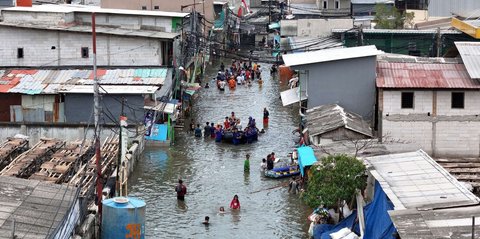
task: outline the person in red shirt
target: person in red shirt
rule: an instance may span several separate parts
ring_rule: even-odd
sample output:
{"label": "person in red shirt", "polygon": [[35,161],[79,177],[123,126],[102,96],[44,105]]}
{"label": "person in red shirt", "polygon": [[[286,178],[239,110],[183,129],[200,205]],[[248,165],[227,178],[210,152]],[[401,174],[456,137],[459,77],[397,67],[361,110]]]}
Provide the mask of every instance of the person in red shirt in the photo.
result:
{"label": "person in red shirt", "polygon": [[234,195],[234,197],[231,202],[230,204],[230,208],[235,210],[240,209],[240,203],[238,199],[238,195]]}
{"label": "person in red shirt", "polygon": [[225,117],[224,126],[225,130],[228,130],[230,127],[230,123],[228,117]]}
{"label": "person in red shirt", "polygon": [[178,184],[175,189],[175,190],[177,193],[177,199],[183,201],[185,196],[187,192],[187,188],[186,187],[183,183],[183,180],[179,179]]}

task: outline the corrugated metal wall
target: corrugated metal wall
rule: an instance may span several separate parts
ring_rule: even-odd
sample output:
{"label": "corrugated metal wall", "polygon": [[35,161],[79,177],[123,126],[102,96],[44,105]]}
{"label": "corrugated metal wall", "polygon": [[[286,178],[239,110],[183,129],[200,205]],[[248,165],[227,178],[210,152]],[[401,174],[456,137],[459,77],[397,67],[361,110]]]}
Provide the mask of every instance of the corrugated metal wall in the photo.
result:
{"label": "corrugated metal wall", "polygon": [[[128,119],[128,123],[137,122],[143,122],[144,116],[143,106],[144,104],[144,97],[141,95],[103,95],[101,106],[103,109],[105,116],[102,116],[101,123],[110,123],[112,122],[111,118],[118,122],[121,111],[121,100],[123,96],[126,101],[126,106],[124,107],[124,111]],[[84,123],[88,122],[93,123],[93,118],[92,114],[93,106],[93,94],[66,94],[65,99],[65,119],[67,123]]]}
{"label": "corrugated metal wall", "polygon": [[0,0],[0,6],[14,6],[14,1],[12,0]]}
{"label": "corrugated metal wall", "polygon": [[[480,8],[480,0],[430,0],[428,9],[429,17],[447,17],[452,15],[452,13],[466,14]],[[480,13],[480,12],[477,12],[477,16]],[[469,16],[464,16],[467,17]]]}
{"label": "corrugated metal wall", "polygon": [[21,95],[17,94],[0,94],[0,122],[10,122],[10,116],[11,118],[10,110],[10,106],[15,105],[21,106]]}

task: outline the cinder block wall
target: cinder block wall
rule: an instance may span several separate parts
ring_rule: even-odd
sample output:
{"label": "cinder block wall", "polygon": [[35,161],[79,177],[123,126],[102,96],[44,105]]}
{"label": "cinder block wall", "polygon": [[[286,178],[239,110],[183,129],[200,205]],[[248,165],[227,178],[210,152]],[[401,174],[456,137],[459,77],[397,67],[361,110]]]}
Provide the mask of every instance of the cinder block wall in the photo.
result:
{"label": "cinder block wall", "polygon": [[[0,26],[0,39],[2,39],[2,44],[0,44],[0,52],[2,56],[0,59],[0,65],[5,66],[17,67],[64,66],[92,65],[93,58],[91,34],[86,33],[64,32],[48,30],[25,29],[10,27]],[[161,53],[161,46],[166,43],[156,39],[137,37],[128,37],[112,35],[105,35],[99,34],[97,38],[97,64],[101,66],[158,66],[163,65]],[[81,51],[82,47],[89,47],[89,58],[82,58]],[[17,48],[24,48],[24,58],[17,58]]]}
{"label": "cinder block wall", "polygon": [[451,95],[452,91],[447,90],[436,92],[436,116],[433,111],[434,103],[434,91],[414,91],[414,109],[401,109],[401,91],[383,91],[383,98],[382,121],[382,134],[388,138],[394,140],[398,140],[419,145],[425,151],[436,156],[465,157],[475,157],[480,156],[480,134],[478,130],[480,127],[480,92],[476,91],[465,91],[465,105],[464,109],[451,109]]}

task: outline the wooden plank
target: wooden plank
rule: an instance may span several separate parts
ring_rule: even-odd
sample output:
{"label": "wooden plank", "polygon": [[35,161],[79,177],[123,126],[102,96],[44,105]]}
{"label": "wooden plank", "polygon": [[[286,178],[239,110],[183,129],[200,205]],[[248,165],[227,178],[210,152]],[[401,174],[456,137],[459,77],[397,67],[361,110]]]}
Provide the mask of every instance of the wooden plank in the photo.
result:
{"label": "wooden plank", "polygon": [[445,163],[440,163],[441,166],[445,168],[480,168],[480,163],[451,163],[443,164]]}
{"label": "wooden plank", "polygon": [[446,170],[452,174],[463,173],[480,173],[480,168],[446,168]]}

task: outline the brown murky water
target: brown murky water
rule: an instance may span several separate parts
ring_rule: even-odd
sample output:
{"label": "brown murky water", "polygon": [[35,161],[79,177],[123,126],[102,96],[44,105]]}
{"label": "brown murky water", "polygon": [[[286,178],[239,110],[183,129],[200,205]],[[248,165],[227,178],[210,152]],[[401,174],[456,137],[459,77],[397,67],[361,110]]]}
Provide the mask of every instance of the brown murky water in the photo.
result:
{"label": "brown murky water", "polygon": [[[192,119],[203,124],[207,121],[219,122],[232,111],[241,118],[244,126],[249,116],[254,117],[261,129],[263,108],[267,107],[270,112],[270,123],[266,133],[259,137],[259,141],[253,144],[236,146],[216,142],[209,138],[196,138],[187,132],[176,131],[176,144],[168,150],[155,148],[146,148],[143,160],[139,162],[129,182],[129,195],[143,199],[147,202],[146,229],[147,238],[306,238],[308,229],[307,216],[310,211],[296,195],[289,195],[287,187],[282,187],[289,179],[277,180],[262,177],[259,170],[261,159],[271,152],[275,152],[276,156],[284,159],[294,146],[294,137],[291,133],[299,123],[298,107],[283,107],[280,98],[280,85],[277,79],[271,79],[269,75],[269,66],[263,65],[264,84],[260,87],[256,81],[251,87],[238,85],[237,90],[221,92],[214,87],[201,90],[195,103]],[[179,176],[185,180],[188,192],[185,203],[177,203],[174,187]],[[228,207],[231,200],[236,193],[240,198],[241,212],[231,212]],[[251,166],[250,173],[245,174],[243,168],[246,153],[251,153]],[[201,224],[205,216],[209,216],[211,225],[207,227]],[[216,67],[210,67],[209,79],[216,75]],[[217,213],[220,206],[225,206],[227,213],[223,215]]]}

